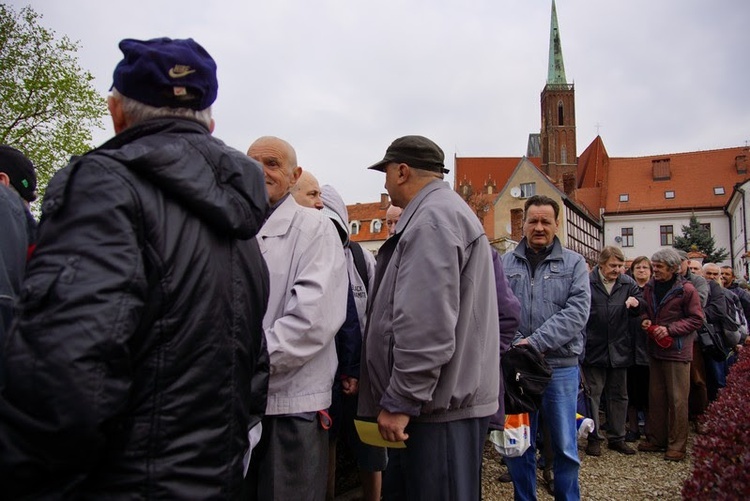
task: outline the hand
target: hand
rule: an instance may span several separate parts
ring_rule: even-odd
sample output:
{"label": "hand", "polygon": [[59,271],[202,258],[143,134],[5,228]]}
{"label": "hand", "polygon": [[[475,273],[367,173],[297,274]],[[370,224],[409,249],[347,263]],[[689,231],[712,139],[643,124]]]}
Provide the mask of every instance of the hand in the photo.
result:
{"label": "hand", "polygon": [[529,342],[527,338],[522,338],[521,340],[516,343],[513,344],[515,345],[524,345],[529,344]]}
{"label": "hand", "polygon": [[625,304],[627,308],[637,308],[639,305],[639,301],[635,298],[631,296],[626,299]]}
{"label": "hand", "polygon": [[407,440],[410,437],[404,431],[410,420],[410,416],[405,414],[397,413],[391,413],[383,409],[380,412],[377,419],[379,431],[383,439],[391,442],[395,442]]}
{"label": "hand", "polygon": [[646,319],[642,321],[641,328],[644,330],[646,330],[651,326],[652,322],[650,319]]}
{"label": "hand", "polygon": [[655,340],[659,340],[669,336],[669,333],[667,327],[663,326],[656,326],[654,330],[653,331]]}
{"label": "hand", "polygon": [[358,392],[358,379],[353,377],[347,377],[341,380],[343,393],[346,395],[356,395]]}

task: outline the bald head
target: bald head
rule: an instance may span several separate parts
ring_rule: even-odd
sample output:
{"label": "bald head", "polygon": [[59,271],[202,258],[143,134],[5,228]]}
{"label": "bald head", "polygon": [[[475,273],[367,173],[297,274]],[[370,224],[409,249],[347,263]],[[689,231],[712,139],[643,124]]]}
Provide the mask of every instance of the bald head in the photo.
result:
{"label": "bald head", "polygon": [[318,180],[309,171],[302,171],[301,175],[291,190],[291,194],[299,205],[320,210],[324,207],[323,203],[321,199],[321,189]]}
{"label": "bald head", "polygon": [[398,221],[404,209],[394,206],[395,205],[390,205],[386,212],[385,219],[389,237],[395,233],[395,228]]}
{"label": "bald head", "polygon": [[300,176],[302,170],[297,165],[297,159],[295,150],[289,143],[282,139],[271,136],[265,136],[256,140],[249,148],[247,154],[263,166],[266,187],[271,205],[275,204],[288,194]]}

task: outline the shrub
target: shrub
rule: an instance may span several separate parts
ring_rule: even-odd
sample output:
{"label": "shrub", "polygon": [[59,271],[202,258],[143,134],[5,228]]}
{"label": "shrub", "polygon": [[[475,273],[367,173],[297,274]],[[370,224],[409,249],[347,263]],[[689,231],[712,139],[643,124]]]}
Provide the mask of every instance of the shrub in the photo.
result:
{"label": "shrub", "polygon": [[721,391],[719,396],[708,408],[705,414],[707,434],[697,436],[693,449],[693,470],[683,486],[682,493],[683,499],[696,500],[712,499],[717,500],[750,499],[750,345],[740,351],[738,360],[732,367],[728,375],[726,387]]}

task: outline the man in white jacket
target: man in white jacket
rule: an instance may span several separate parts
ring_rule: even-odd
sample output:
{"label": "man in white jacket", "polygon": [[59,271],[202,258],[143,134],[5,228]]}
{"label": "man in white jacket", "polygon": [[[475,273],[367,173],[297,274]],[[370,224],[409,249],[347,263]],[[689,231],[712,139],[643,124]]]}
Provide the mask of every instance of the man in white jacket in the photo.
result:
{"label": "man in white jacket", "polygon": [[263,323],[270,359],[267,406],[260,443],[253,449],[247,485],[256,486],[250,494],[250,499],[325,499],[329,420],[326,411],[331,402],[331,389],[337,364],[334,336],[344,322],[348,282],[345,259],[340,239],[329,219],[317,211],[301,207],[289,193],[301,174],[294,150],[290,144],[276,137],[261,137],[250,146],[247,154],[263,165],[271,209],[267,220],[257,237],[271,276],[269,304]]}

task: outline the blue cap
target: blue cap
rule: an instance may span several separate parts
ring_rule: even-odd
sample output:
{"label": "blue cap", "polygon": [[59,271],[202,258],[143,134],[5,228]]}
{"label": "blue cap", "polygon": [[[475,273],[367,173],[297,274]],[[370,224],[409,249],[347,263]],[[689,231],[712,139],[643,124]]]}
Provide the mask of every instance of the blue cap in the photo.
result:
{"label": "blue cap", "polygon": [[117,64],[113,76],[113,86],[123,95],[147,105],[158,107],[187,108],[197,110],[207,109],[216,99],[218,88],[215,62],[202,46],[192,39],[182,39],[159,38],[144,41],[129,39],[122,40],[118,45],[125,58]]}

